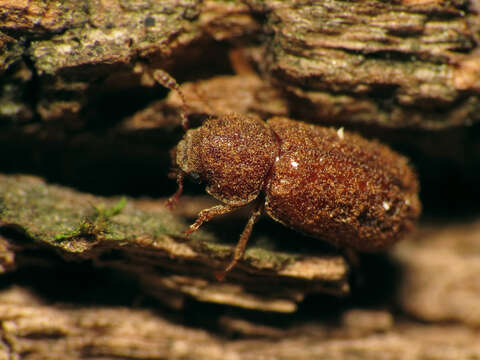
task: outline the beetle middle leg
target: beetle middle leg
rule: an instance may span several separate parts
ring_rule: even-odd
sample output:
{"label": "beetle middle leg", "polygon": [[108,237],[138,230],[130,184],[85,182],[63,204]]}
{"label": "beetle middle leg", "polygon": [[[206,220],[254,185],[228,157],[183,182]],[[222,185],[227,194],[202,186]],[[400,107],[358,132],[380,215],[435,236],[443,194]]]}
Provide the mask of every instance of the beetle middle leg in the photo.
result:
{"label": "beetle middle leg", "polygon": [[238,262],[244,255],[247,244],[253,229],[254,224],[256,223],[262,214],[264,205],[262,201],[257,201],[253,209],[249,219],[245,227],[235,248],[232,260],[230,262],[224,270],[215,274],[217,279],[221,281],[225,278],[226,274],[232,270]]}

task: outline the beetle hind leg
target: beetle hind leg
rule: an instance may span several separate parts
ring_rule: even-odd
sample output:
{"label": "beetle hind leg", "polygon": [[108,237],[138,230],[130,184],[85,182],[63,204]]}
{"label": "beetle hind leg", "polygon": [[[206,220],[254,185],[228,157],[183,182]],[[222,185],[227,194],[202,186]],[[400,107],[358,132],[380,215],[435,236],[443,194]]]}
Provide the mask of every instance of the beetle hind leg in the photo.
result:
{"label": "beetle hind leg", "polygon": [[232,259],[224,270],[215,274],[217,280],[222,281],[224,280],[228,272],[230,272],[244,255],[247,244],[253,229],[254,224],[257,222],[261,215],[263,210],[263,202],[257,202],[244,229],[236,246],[234,252]]}

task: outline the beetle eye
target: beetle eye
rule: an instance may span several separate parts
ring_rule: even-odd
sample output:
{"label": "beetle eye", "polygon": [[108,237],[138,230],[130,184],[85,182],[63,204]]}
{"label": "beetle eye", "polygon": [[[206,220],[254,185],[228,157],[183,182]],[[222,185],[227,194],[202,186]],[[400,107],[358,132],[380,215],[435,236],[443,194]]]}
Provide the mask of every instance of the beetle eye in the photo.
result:
{"label": "beetle eye", "polygon": [[200,175],[199,173],[195,172],[191,172],[190,174],[189,172],[189,175],[192,179],[194,182],[200,183],[201,182]]}

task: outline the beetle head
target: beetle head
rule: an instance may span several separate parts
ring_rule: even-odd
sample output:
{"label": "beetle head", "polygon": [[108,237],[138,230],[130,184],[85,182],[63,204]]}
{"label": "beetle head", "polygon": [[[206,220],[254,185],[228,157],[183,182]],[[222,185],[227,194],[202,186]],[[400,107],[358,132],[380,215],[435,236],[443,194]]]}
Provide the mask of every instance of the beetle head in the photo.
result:
{"label": "beetle head", "polygon": [[184,137],[178,144],[176,148],[176,162],[179,168],[185,173],[191,177],[195,180],[200,179],[202,172],[202,163],[199,155],[200,155],[198,150],[200,146],[199,141],[201,138],[200,129],[192,129],[187,131]]}
{"label": "beetle head", "polygon": [[188,130],[177,146],[176,161],[179,168],[185,173],[194,178],[198,178],[207,184],[207,192],[214,197],[223,202],[232,205],[243,205],[255,199],[263,188],[268,173],[274,161],[277,151],[277,145],[273,133],[261,119],[255,117],[236,114],[228,114],[208,119],[200,128]]}

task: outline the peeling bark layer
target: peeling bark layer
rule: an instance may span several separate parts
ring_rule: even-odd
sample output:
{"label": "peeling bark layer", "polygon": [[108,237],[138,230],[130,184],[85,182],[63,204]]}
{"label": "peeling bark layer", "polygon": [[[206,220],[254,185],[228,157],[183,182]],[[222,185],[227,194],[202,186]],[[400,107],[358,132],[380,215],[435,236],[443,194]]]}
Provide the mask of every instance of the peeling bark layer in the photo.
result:
{"label": "peeling bark layer", "polygon": [[287,328],[267,327],[226,317],[222,319],[223,332],[234,331],[238,334],[251,334],[253,337],[234,340],[196,328],[190,328],[171,321],[160,311],[119,307],[82,307],[44,302],[37,294],[20,287],[11,287],[0,292],[0,316],[2,340],[0,344],[0,356],[7,359],[83,359],[87,358],[124,359],[166,358],[171,359],[262,359],[268,357],[279,359],[345,359],[353,355],[358,359],[368,359],[384,357],[418,359],[432,358],[444,360],[480,358],[480,348],[477,341],[479,332],[462,326],[422,325],[400,320],[393,325],[391,315],[387,312],[357,310],[346,313],[339,325],[325,325],[311,322]]}
{"label": "peeling bark layer", "polygon": [[[172,70],[193,73],[203,64],[213,66],[225,61],[225,52],[217,45],[221,43],[247,49],[265,77],[283,89],[292,106],[291,113],[299,117],[334,123],[368,123],[390,128],[412,126],[425,129],[447,128],[478,122],[480,65],[478,47],[480,28],[476,3],[466,1],[390,2],[375,1],[361,2],[255,1],[180,1],[135,3],[82,1],[47,2],[39,1],[3,2],[2,40],[4,44],[1,67],[4,71],[24,61],[36,76],[34,80],[39,91],[35,101],[22,99],[21,95],[26,89],[21,87],[17,98],[8,100],[11,106],[23,104],[44,120],[72,119],[72,126],[80,126],[93,97],[104,94],[111,89],[124,90],[138,87],[142,82],[134,64],[140,63]],[[8,119],[29,117],[18,109],[4,114]]]}
{"label": "peeling bark layer", "polygon": [[[347,281],[348,267],[342,256],[331,253],[312,255],[282,252],[260,247],[250,246],[245,256],[226,281],[219,283],[215,278],[214,273],[224,268],[229,261],[232,253],[232,248],[218,237],[201,231],[188,238],[184,235],[186,224],[179,218],[172,215],[163,205],[165,200],[156,201],[154,209],[150,201],[149,210],[142,210],[142,201],[102,198],[47,184],[37,178],[17,176],[7,177],[0,174],[0,229],[3,235],[0,239],[0,270],[11,271],[19,264],[36,263],[36,256],[31,257],[32,248],[44,255],[42,249],[70,261],[89,261],[100,267],[110,267],[125,271],[138,277],[146,292],[157,296],[161,300],[176,295],[178,302],[184,296],[191,297],[201,300],[261,310],[284,312],[296,311],[296,304],[309,293],[328,293],[345,296],[349,290]],[[233,234],[233,244],[240,234]]]}

